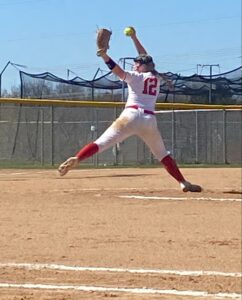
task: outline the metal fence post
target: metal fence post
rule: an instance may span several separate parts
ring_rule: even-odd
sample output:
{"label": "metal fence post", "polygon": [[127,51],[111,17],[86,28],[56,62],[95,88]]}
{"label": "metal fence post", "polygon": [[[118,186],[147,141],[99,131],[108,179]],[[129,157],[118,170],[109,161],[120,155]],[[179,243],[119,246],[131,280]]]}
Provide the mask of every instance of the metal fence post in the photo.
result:
{"label": "metal fence post", "polygon": [[174,110],[172,110],[171,119],[172,124],[171,128],[172,126],[171,130],[173,131],[171,131],[172,139],[172,154],[174,158],[176,158],[175,155],[175,114]]}
{"label": "metal fence post", "polygon": [[195,114],[195,163],[199,163],[198,158],[198,112],[196,109]]}
{"label": "metal fence post", "polygon": [[40,123],[41,121],[40,128],[40,148],[41,164],[43,167],[44,163],[44,119],[43,108],[41,108],[40,113]]}
{"label": "metal fence post", "polygon": [[[99,131],[99,127],[98,114],[98,110],[96,107],[95,112],[95,117],[96,121],[95,119],[96,127],[95,125],[96,131],[95,129],[96,136],[95,138],[99,137],[97,136]],[[96,155],[95,153],[94,159],[94,163],[95,167],[98,167],[99,163],[99,157],[98,152]]]}
{"label": "metal fence post", "polygon": [[227,142],[226,129],[226,110],[223,110],[223,161],[226,165],[227,163],[227,145],[226,147]]}
{"label": "metal fence post", "polygon": [[50,107],[50,134],[51,153],[51,164],[53,167],[54,163],[54,136],[53,132],[54,128],[54,123],[53,119],[54,115],[54,107],[52,104]]}

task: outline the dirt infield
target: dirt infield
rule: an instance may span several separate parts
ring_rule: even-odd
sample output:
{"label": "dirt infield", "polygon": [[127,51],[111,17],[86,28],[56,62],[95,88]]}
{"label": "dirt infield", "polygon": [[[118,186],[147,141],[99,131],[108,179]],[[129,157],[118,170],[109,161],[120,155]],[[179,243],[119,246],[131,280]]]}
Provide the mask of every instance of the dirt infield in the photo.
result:
{"label": "dirt infield", "polygon": [[55,170],[0,170],[0,193],[1,218],[0,227],[0,300],[49,300],[92,299],[147,300],[162,299],[166,300],[217,299],[240,299],[241,287],[241,169],[237,168],[197,169],[183,169],[184,176],[190,180],[202,185],[204,189],[202,193],[182,193],[177,184],[162,168],[122,169],[74,170],[61,179]]}

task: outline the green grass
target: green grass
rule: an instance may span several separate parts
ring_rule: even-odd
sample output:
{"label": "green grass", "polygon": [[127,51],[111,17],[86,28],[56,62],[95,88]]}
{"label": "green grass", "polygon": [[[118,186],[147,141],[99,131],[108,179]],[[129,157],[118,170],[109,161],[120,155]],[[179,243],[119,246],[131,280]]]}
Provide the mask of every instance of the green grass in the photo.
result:
{"label": "green grass", "polygon": [[[26,163],[20,162],[4,161],[0,161],[0,169],[55,169],[57,168],[59,164],[53,164],[55,165],[47,164],[42,165],[41,163],[37,162],[24,162]],[[91,169],[120,168],[159,168],[162,166],[158,163],[154,164],[141,164],[137,163],[121,165],[107,164],[100,164],[99,166],[95,166],[92,164],[82,163],[79,168],[82,169]],[[184,168],[241,168],[241,164],[179,164],[179,167]]]}

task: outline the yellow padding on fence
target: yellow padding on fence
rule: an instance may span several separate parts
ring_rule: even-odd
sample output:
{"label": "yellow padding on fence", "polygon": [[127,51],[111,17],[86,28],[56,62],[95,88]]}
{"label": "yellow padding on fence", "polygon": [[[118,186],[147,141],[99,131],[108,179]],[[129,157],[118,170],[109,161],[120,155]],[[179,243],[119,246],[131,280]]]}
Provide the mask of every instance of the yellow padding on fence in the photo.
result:
{"label": "yellow padding on fence", "polygon": [[[122,108],[125,106],[125,102],[115,102],[99,101],[101,102],[95,101],[90,101],[82,100],[84,101],[76,100],[69,100],[47,99],[32,99],[10,98],[0,98],[0,103],[4,103],[19,104],[27,105],[56,106],[64,106],[71,107],[75,106],[82,107],[94,107],[103,108],[112,107],[110,108],[117,107]],[[178,110],[180,109],[184,110],[205,109],[221,109],[221,110],[225,109],[242,110],[242,105],[216,105],[196,104],[174,103],[156,103],[156,109],[170,110],[174,109]]]}

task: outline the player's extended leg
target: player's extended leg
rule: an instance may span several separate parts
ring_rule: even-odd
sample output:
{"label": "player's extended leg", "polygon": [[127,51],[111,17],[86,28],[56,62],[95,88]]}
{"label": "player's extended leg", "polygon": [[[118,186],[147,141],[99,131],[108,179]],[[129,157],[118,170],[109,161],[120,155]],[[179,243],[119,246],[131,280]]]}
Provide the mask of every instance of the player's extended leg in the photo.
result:
{"label": "player's extended leg", "polygon": [[162,138],[154,120],[153,120],[151,132],[149,132],[149,130],[148,126],[139,134],[140,136],[145,142],[147,144],[154,155],[163,165],[169,174],[179,183],[181,188],[183,192],[201,192],[202,188],[198,185],[192,184],[186,180],[180,171],[175,161],[169,154],[166,150]]}
{"label": "player's extended leg", "polygon": [[169,155],[167,155],[161,160],[161,164],[162,163],[169,174],[178,181],[183,192],[189,192],[187,191],[194,192],[201,192],[202,190],[202,189],[199,185],[191,184],[190,182],[186,181],[179,169],[174,159]]}
{"label": "player's extended leg", "polygon": [[84,160],[98,152],[99,148],[97,144],[93,143],[90,143],[83,147],[76,155],[76,156],[68,158],[68,159],[59,166],[58,170],[61,176],[63,176],[70,170],[77,167],[80,161]]}
{"label": "player's extended leg", "polygon": [[70,170],[78,166],[79,162],[90,157],[96,153],[100,153],[115,145],[117,143],[122,141],[128,137],[133,134],[133,127],[135,127],[135,118],[130,118],[127,111],[123,117],[124,113],[120,115],[120,117],[114,121],[112,125],[95,141],[92,143],[88,144],[81,149],[74,157],[69,158],[59,166],[58,170],[60,175],[63,176]]}

